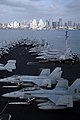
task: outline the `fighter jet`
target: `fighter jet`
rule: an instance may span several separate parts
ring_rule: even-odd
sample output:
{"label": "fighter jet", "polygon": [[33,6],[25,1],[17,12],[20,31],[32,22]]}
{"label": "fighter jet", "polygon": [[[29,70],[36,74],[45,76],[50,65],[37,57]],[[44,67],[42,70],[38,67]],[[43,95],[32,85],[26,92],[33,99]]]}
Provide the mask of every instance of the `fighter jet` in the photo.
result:
{"label": "fighter jet", "polygon": [[[69,87],[68,84],[68,80],[66,80],[58,81],[58,82],[54,89],[50,90],[45,89],[41,89],[32,91],[27,91],[26,94],[28,94],[36,98],[45,98],[43,99],[47,98],[48,100],[49,101],[42,103],[44,102],[42,102],[37,105],[39,109],[45,110],[58,109],[62,109],[70,107],[73,107],[73,102],[75,101],[79,101],[80,99],[80,78],[78,79],[76,79],[73,84]],[[8,94],[3,95],[6,97]]]}
{"label": "fighter jet", "polygon": [[16,65],[14,64],[16,64],[16,60],[8,60],[6,65],[2,64],[0,64],[0,70],[6,70],[10,72],[12,72],[13,69],[16,69]]}
{"label": "fighter jet", "polygon": [[50,69],[43,69],[40,74],[39,76],[35,76],[25,75],[14,75],[10,77],[2,79],[0,79],[0,82],[5,82],[9,83],[7,82],[13,83],[17,83],[18,85],[26,83],[27,85],[27,83],[31,83],[32,85],[32,83],[37,85],[41,87],[51,87],[52,84],[56,84],[57,80],[61,78],[61,76],[62,72],[61,67],[56,67],[50,74]]}
{"label": "fighter jet", "polygon": [[[24,99],[28,101],[28,103],[32,101],[33,100],[37,101],[38,103],[37,105],[39,109],[47,110],[52,109],[62,109],[67,107],[71,107],[73,106],[73,102],[72,95],[68,94],[67,95],[68,86],[68,82],[67,80],[63,80],[59,82],[58,82],[55,88],[56,89],[50,90],[44,89],[38,88],[40,89],[36,89],[32,90],[34,89],[29,90],[27,89],[23,89],[21,90],[8,93],[2,95],[3,97],[16,98]],[[14,103],[9,103],[12,104],[16,104]]]}
{"label": "fighter jet", "polygon": [[51,49],[53,50],[49,50],[45,51],[45,50],[40,52],[36,58],[37,59],[41,59],[49,61],[54,61],[52,60],[57,61],[60,56],[62,53],[62,51],[55,49]]}

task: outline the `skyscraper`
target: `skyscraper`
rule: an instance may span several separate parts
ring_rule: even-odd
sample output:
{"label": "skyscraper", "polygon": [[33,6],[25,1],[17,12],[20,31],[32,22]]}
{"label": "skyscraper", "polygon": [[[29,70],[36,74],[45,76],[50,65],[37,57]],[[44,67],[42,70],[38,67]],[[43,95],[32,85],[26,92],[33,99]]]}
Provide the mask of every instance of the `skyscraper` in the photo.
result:
{"label": "skyscraper", "polygon": [[42,19],[40,19],[38,25],[39,28],[42,29],[43,29],[45,25]]}
{"label": "skyscraper", "polygon": [[36,19],[32,19],[34,20],[32,21],[30,26],[32,29],[36,29],[37,27],[37,23]]}
{"label": "skyscraper", "polygon": [[62,28],[62,18],[59,18],[58,25],[59,28]]}
{"label": "skyscraper", "polygon": [[49,27],[52,28],[53,26],[53,19],[49,19]]}
{"label": "skyscraper", "polygon": [[72,27],[72,21],[68,21],[68,27]]}

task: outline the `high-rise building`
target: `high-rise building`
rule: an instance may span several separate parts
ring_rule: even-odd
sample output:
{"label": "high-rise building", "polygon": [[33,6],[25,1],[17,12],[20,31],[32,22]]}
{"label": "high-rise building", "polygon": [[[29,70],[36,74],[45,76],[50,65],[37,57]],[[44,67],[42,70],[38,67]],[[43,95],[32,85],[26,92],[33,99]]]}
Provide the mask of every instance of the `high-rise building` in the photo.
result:
{"label": "high-rise building", "polygon": [[33,19],[33,20],[30,25],[30,26],[32,29],[36,29],[37,27],[37,23],[36,19]]}
{"label": "high-rise building", "polygon": [[14,28],[18,28],[19,27],[19,23],[16,21],[15,20],[13,24]]}
{"label": "high-rise building", "polygon": [[62,28],[62,18],[59,18],[58,25],[59,28]]}
{"label": "high-rise building", "polygon": [[68,21],[68,27],[72,27],[72,21]]}
{"label": "high-rise building", "polygon": [[49,20],[46,20],[45,25],[46,23],[46,28],[49,28]]}
{"label": "high-rise building", "polygon": [[53,28],[56,28],[57,26],[56,21],[53,21],[52,24]]}
{"label": "high-rise building", "polygon": [[2,23],[0,23],[0,30],[2,27]]}
{"label": "high-rise building", "polygon": [[43,29],[45,25],[42,19],[40,19],[38,25],[39,28],[42,29]]}
{"label": "high-rise building", "polygon": [[53,19],[49,19],[49,27],[52,28],[53,28]]}

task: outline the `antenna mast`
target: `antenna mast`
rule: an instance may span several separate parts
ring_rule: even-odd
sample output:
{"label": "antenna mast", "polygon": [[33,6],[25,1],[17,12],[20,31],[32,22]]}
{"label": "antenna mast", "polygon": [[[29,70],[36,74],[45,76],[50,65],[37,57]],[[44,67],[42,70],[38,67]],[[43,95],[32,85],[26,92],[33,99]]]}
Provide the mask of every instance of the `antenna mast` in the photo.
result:
{"label": "antenna mast", "polygon": [[65,34],[66,32],[65,37],[66,35],[65,41],[66,39],[66,51],[68,47],[67,38],[69,37],[68,34],[68,30],[66,28]]}

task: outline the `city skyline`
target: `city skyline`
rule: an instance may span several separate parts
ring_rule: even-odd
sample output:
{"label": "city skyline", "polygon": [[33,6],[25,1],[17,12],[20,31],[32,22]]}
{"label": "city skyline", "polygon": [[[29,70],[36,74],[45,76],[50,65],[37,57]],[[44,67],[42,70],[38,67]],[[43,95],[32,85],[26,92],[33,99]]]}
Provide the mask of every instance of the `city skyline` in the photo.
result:
{"label": "city skyline", "polygon": [[63,24],[63,22],[62,18],[59,18],[58,21],[53,21],[53,19],[51,19],[44,21],[41,19],[38,21],[35,19],[28,21],[27,20],[20,23],[20,22],[15,21],[8,23],[0,23],[0,29],[33,29],[41,30],[45,30],[49,29],[47,30],[54,29],[71,29],[69,30],[79,29],[80,31],[80,23],[77,23],[72,21],[68,21]]}
{"label": "city skyline", "polygon": [[64,21],[71,20],[75,22],[80,22],[79,9],[80,11],[80,0],[74,1],[76,0],[66,0],[68,1],[62,0],[0,0],[0,22],[7,22],[16,21],[14,20],[21,22],[24,20],[29,19],[27,20],[32,19],[34,18],[38,20],[41,18],[44,20],[51,18],[55,20],[59,19],[57,18],[62,18]]}

